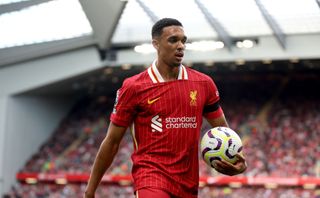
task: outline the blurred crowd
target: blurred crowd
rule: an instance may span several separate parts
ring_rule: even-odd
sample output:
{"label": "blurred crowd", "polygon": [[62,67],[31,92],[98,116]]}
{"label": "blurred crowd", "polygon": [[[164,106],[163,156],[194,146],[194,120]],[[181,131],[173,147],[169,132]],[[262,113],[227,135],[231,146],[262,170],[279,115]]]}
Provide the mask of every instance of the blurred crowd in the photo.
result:
{"label": "blurred crowd", "polygon": [[[85,189],[85,184],[70,184],[66,185],[46,184],[29,185],[25,184],[20,184],[13,188],[7,196],[9,198],[13,197],[18,198],[47,198],[45,197],[52,198],[79,198],[83,196]],[[131,186],[122,186],[108,185],[107,187],[103,186],[97,189],[95,198],[134,198],[133,191]]]}
{"label": "blurred crowd", "polygon": [[[221,103],[231,128],[239,132],[244,144],[244,151],[249,167],[243,176],[301,177],[302,176],[319,177],[320,163],[320,109],[319,96],[310,88],[296,89],[300,81],[296,80],[289,82],[276,81],[264,82],[258,82],[247,80],[245,85],[234,82],[223,83],[218,80],[217,85],[221,84],[222,99]],[[105,135],[111,110],[113,105],[113,99],[103,96],[92,98],[87,98],[78,103],[55,131],[52,136],[26,164],[20,172],[55,173],[89,173],[100,143]],[[283,197],[293,198],[297,197],[308,198],[319,197],[319,192],[315,190],[306,190],[298,188],[280,188],[276,189],[254,188],[237,188],[205,187],[200,189],[199,197],[224,197],[228,198],[239,197],[260,197],[264,198]],[[17,184],[8,195],[8,197],[80,197],[85,188],[84,184],[70,184],[61,186],[52,184],[39,184],[35,185]],[[130,158],[133,147],[131,135],[128,131],[122,141],[118,154],[107,174],[116,175],[129,175],[131,170],[131,162]],[[96,197],[133,197],[132,188],[121,186],[100,187]],[[200,176],[212,176],[219,174],[200,160]],[[202,134],[211,127],[205,121],[202,130]]]}
{"label": "blurred crowd", "polygon": [[[199,189],[199,198],[320,198],[320,190],[310,190],[299,188],[287,188],[267,189],[263,187],[243,187],[239,188],[221,187],[204,187]],[[20,184],[9,193],[5,198],[12,198],[10,197],[20,198],[78,198],[83,196],[85,188],[85,184],[74,184],[62,185],[46,184],[28,185],[24,184]],[[102,185],[96,192],[96,198],[135,198],[132,186],[122,186],[110,185],[106,186]]]}

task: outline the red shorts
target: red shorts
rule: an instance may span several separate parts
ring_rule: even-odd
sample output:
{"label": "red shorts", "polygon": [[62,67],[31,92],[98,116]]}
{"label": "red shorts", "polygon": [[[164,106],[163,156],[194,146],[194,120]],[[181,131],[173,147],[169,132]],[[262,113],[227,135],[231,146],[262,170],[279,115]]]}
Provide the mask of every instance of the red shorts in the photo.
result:
{"label": "red shorts", "polygon": [[149,188],[142,188],[144,189],[140,189],[136,191],[136,198],[174,198],[174,196],[173,196],[167,192],[161,189]]}

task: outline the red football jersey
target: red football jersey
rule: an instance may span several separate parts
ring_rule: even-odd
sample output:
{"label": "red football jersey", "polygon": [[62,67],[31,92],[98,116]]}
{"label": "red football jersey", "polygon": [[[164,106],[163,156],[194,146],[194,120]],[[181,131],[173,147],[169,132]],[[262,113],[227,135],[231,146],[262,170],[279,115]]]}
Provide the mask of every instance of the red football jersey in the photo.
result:
{"label": "red football jersey", "polygon": [[147,187],[152,187],[162,189],[179,196],[185,197],[197,195],[199,179],[199,169],[198,148],[200,133],[202,122],[202,116],[209,118],[213,118],[222,114],[216,114],[220,109],[205,113],[204,112],[205,107],[217,103],[219,96],[217,89],[212,79],[206,75],[181,65],[180,68],[178,79],[174,81],[165,82],[156,67],[154,62],[146,71],[125,80],[122,87],[117,91],[117,97],[114,109],[111,115],[111,121],[118,125],[126,127],[131,126],[131,130],[135,147],[132,156],[133,163],[132,174],[135,185],[135,190]]}

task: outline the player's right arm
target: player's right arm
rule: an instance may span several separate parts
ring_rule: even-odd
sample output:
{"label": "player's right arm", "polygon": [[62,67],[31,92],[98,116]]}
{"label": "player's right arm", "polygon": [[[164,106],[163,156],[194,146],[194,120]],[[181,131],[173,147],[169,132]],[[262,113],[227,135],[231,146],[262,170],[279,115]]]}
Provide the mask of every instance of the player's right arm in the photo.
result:
{"label": "player's right arm", "polygon": [[108,131],[106,136],[101,144],[95,159],[88,183],[86,189],[84,198],[94,198],[95,194],[95,192],[103,176],[106,171],[110,166],[118,150],[121,141],[123,137],[126,130],[126,127],[124,127],[118,126],[111,122],[109,126]]}

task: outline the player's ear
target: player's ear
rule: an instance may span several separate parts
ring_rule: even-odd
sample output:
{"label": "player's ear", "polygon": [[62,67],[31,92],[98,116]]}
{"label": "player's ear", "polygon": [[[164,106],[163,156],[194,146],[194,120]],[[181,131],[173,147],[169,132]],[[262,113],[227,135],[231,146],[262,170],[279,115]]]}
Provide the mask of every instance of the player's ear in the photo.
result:
{"label": "player's ear", "polygon": [[157,39],[152,39],[152,43],[153,47],[157,50],[159,49],[159,43]]}

